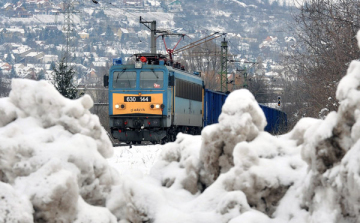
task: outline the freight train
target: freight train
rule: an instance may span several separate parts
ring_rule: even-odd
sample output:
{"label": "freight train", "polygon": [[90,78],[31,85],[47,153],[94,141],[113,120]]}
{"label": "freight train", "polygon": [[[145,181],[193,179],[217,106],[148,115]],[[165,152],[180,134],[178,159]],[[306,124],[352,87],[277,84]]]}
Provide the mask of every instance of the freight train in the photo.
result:
{"label": "freight train", "polygon": [[[104,86],[108,87],[109,97],[109,123],[112,137],[129,144],[139,144],[143,141],[149,141],[155,143],[163,143],[175,140],[178,133],[181,132],[199,136],[203,127],[210,124],[216,123],[227,95],[222,93],[211,91],[205,88],[204,83],[198,73],[188,73],[178,64],[170,64],[163,54],[135,54],[135,64],[123,64],[121,59],[114,59],[113,64],[109,71],[109,75],[104,75]],[[286,124],[286,114],[282,112],[268,107],[262,106],[268,121],[267,131],[272,132],[277,131]]]}

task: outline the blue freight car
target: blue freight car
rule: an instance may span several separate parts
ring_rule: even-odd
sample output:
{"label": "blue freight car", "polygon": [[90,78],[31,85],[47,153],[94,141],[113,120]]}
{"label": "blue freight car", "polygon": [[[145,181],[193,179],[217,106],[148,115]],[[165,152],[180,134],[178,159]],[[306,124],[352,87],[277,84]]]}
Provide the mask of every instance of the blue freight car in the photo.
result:
{"label": "blue freight car", "polygon": [[262,109],[265,115],[267,121],[267,125],[264,130],[273,134],[278,134],[285,133],[287,130],[287,114],[279,110],[263,105],[259,104]]}
{"label": "blue freight car", "polygon": [[206,89],[205,88],[204,103],[204,115],[203,126],[212,125],[210,124],[218,123],[218,119],[221,113],[221,110],[224,103],[228,95],[220,92],[217,92]]}
{"label": "blue freight car", "polygon": [[[204,120],[203,126],[212,125],[210,124],[218,123],[218,119],[221,113],[222,106],[225,102],[228,95],[220,92],[210,91],[212,90],[205,89],[204,102]],[[285,133],[287,130],[287,115],[281,111],[264,105],[260,105],[260,106],[264,113],[267,121],[267,125],[264,130],[270,133],[275,134]]]}

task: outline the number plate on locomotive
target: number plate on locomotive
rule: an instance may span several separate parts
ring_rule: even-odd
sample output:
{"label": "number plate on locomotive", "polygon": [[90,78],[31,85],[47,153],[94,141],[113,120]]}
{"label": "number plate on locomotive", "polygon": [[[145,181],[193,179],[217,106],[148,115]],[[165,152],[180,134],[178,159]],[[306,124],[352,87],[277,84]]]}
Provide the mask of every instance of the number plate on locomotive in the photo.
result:
{"label": "number plate on locomotive", "polygon": [[124,98],[124,102],[151,102],[151,97],[149,96],[125,96]]}

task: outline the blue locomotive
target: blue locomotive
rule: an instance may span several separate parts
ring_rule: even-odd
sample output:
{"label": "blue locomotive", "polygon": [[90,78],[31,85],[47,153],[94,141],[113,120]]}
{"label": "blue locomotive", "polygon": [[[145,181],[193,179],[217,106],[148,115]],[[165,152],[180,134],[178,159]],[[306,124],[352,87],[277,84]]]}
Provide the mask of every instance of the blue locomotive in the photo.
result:
{"label": "blue locomotive", "polygon": [[[114,61],[108,76],[104,76],[104,84],[109,90],[109,113],[110,119],[109,123],[112,136],[120,141],[135,144],[144,141],[150,141],[154,143],[164,143],[168,141],[174,141],[178,133],[181,132],[196,135],[200,134],[203,127],[210,124],[216,123],[226,96],[225,94],[206,90],[200,75],[196,73],[192,74],[185,72],[179,64],[169,64],[164,56],[160,54],[151,54],[135,54],[135,63],[123,65],[120,59]],[[265,130],[271,131],[278,127],[280,122],[272,121],[268,120],[268,126],[271,126]],[[282,124],[287,115],[276,110],[274,114],[277,118],[281,118]],[[266,111],[265,116],[268,118]],[[279,116],[280,112],[283,116]]]}

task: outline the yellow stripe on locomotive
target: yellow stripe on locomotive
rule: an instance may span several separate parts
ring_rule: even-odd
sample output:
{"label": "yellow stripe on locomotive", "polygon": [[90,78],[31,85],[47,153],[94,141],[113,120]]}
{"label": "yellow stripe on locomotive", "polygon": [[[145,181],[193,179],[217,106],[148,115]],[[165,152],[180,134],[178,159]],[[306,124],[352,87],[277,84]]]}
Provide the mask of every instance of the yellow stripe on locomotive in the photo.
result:
{"label": "yellow stripe on locomotive", "polygon": [[162,112],[163,106],[163,93],[151,94],[143,94],[139,93],[138,95],[131,94],[127,94],[113,93],[113,115],[134,114],[145,114],[158,115],[162,115],[163,111]]}

